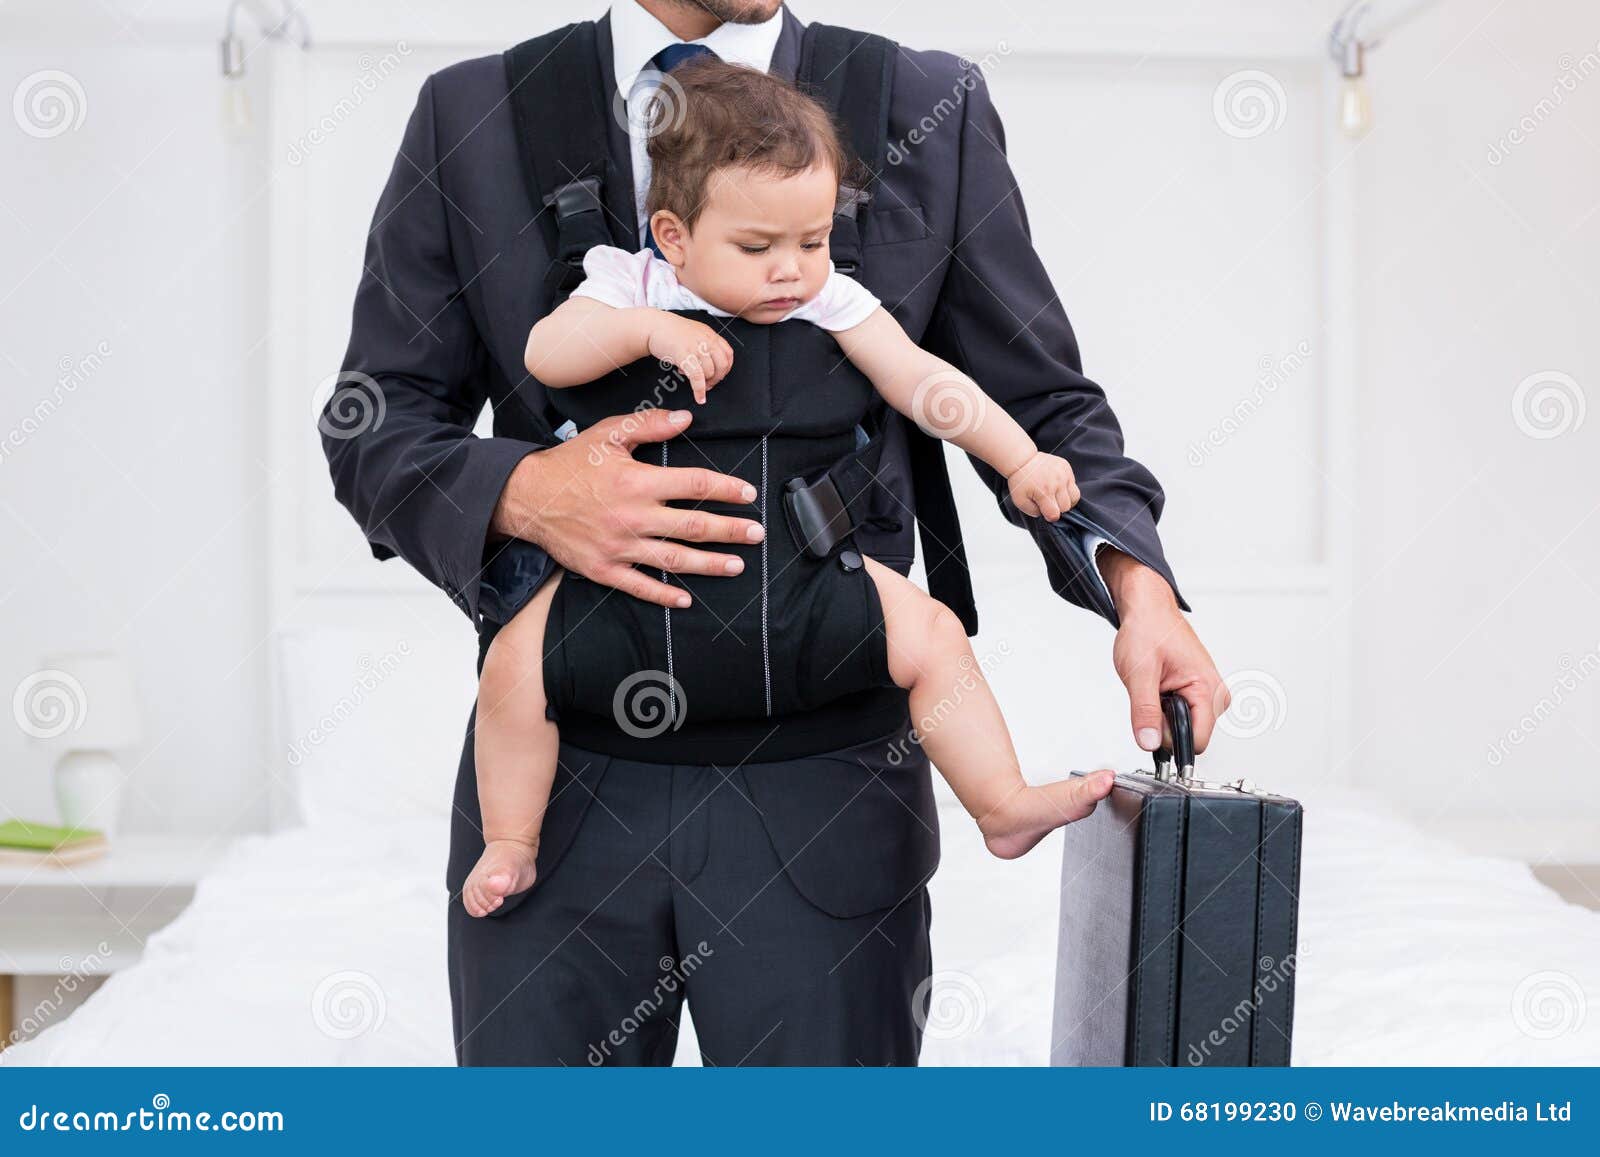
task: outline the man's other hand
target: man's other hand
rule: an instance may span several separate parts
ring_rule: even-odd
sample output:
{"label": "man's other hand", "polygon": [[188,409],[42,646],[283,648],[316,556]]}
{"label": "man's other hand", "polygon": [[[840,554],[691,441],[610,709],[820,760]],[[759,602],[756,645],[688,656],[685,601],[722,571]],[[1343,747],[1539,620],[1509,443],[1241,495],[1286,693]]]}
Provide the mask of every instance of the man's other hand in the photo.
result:
{"label": "man's other hand", "polygon": [[1218,717],[1227,710],[1232,698],[1212,659],[1178,606],[1171,588],[1160,575],[1119,550],[1103,549],[1098,561],[1118,611],[1120,626],[1113,645],[1113,666],[1128,691],[1134,740],[1145,751],[1154,751],[1162,742],[1164,723],[1159,694],[1176,690],[1189,704],[1197,753],[1206,750]]}
{"label": "man's other hand", "polygon": [[753,520],[667,506],[670,500],[711,501],[744,505],[757,499],[756,487],[740,479],[697,467],[662,467],[633,460],[632,451],[638,444],[666,441],[685,431],[693,418],[689,411],[655,409],[606,419],[556,446],[527,455],[511,473],[491,520],[491,531],[540,545],[562,568],[641,599],[664,606],[687,607],[691,601],[686,591],[654,579],[632,563],[682,574],[725,576],[742,572],[744,562],[736,556],[697,549],[685,543],[757,543],[764,536],[761,524]]}

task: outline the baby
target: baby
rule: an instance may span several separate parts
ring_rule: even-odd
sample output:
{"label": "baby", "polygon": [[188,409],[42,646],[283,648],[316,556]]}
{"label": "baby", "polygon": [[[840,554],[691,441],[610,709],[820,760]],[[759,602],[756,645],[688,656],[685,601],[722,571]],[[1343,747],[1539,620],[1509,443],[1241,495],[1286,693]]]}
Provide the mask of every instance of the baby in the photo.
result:
{"label": "baby", "polygon": [[[650,137],[649,225],[662,254],[596,247],[584,258],[585,282],[531,331],[526,352],[527,370],[550,390],[578,389],[634,362],[653,357],[683,375],[700,405],[730,372],[734,350],[717,329],[669,310],[698,310],[760,324],[807,321],[825,330],[889,405],[928,428],[929,388],[941,412],[966,415],[959,429],[939,433],[1003,474],[1018,508],[1054,521],[1079,499],[1072,470],[1065,459],[1036,447],[1026,432],[963,373],[917,346],[865,287],[832,269],[828,245],[838,191],[852,164],[825,109],[778,78],[706,57],[672,73],[682,123]],[[920,740],[997,857],[1021,856],[1057,827],[1084,817],[1111,790],[1111,772],[1032,787],[1024,779],[1003,719],[956,615],[891,568],[867,557],[863,563],[881,602],[889,678],[906,691]],[[541,668],[547,619],[562,575],[558,570],[493,639],[482,667],[474,749],[486,849],[462,889],[466,911],[486,916],[534,883],[539,833],[557,767],[558,725],[549,718]]]}

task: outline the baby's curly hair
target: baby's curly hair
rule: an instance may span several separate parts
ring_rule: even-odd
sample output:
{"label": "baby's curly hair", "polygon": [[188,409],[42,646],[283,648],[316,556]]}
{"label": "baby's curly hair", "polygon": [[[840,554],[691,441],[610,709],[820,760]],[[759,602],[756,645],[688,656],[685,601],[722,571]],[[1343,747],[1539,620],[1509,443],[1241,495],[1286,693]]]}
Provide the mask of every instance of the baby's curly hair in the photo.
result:
{"label": "baby's curly hair", "polygon": [[827,107],[781,78],[707,55],[683,64],[665,79],[652,110],[647,145],[652,174],[646,202],[647,214],[669,209],[692,229],[704,206],[709,179],[714,171],[729,166],[795,175],[818,165],[832,168],[842,185],[858,189],[865,184],[865,168],[847,147]]}

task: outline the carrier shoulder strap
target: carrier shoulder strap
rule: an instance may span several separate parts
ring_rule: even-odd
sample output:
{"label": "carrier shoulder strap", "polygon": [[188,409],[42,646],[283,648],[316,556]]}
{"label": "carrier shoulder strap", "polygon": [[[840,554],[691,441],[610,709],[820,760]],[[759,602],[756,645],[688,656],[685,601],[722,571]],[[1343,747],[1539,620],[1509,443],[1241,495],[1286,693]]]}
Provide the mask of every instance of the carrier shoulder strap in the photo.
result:
{"label": "carrier shoulder strap", "polygon": [[[863,228],[887,160],[889,106],[899,45],[883,36],[813,22],[804,29],[796,82],[834,111],[846,133],[851,147],[867,168],[865,187],[853,196],[843,196],[829,241],[834,267],[855,277],[861,273]],[[959,522],[941,442],[906,422],[917,524],[930,593],[957,614],[969,636],[978,632],[977,610]],[[873,444],[841,461],[819,481],[790,489],[792,506],[812,508],[811,524],[846,530],[867,521],[878,491],[876,461],[882,442],[881,431]],[[819,545],[836,536],[824,531],[817,540]]]}
{"label": "carrier shoulder strap", "polygon": [[878,177],[887,162],[888,116],[898,44],[879,35],[814,22],[804,27],[795,84],[831,109],[845,131],[849,145],[866,168],[862,187],[842,191],[830,241],[831,259],[838,270],[851,276],[858,275],[862,260],[861,233]]}
{"label": "carrier shoulder strap", "polygon": [[546,280],[555,294],[563,295],[583,280],[582,259],[591,247],[615,243],[606,215],[604,179],[608,161],[608,129],[604,95],[608,88],[599,66],[594,21],[572,24],[519,44],[504,53],[510,101],[524,175],[553,258]]}

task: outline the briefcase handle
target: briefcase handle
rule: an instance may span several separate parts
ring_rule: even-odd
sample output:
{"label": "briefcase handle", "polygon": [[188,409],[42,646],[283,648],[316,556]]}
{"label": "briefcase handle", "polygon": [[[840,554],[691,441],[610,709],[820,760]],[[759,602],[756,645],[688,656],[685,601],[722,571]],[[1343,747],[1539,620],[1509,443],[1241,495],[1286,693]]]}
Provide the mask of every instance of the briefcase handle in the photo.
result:
{"label": "briefcase handle", "polygon": [[1177,778],[1193,778],[1195,759],[1194,738],[1189,703],[1176,692],[1165,692],[1161,694],[1161,703],[1171,741],[1170,747],[1163,736],[1163,742],[1154,753],[1156,779],[1169,783],[1174,777],[1174,762]]}

